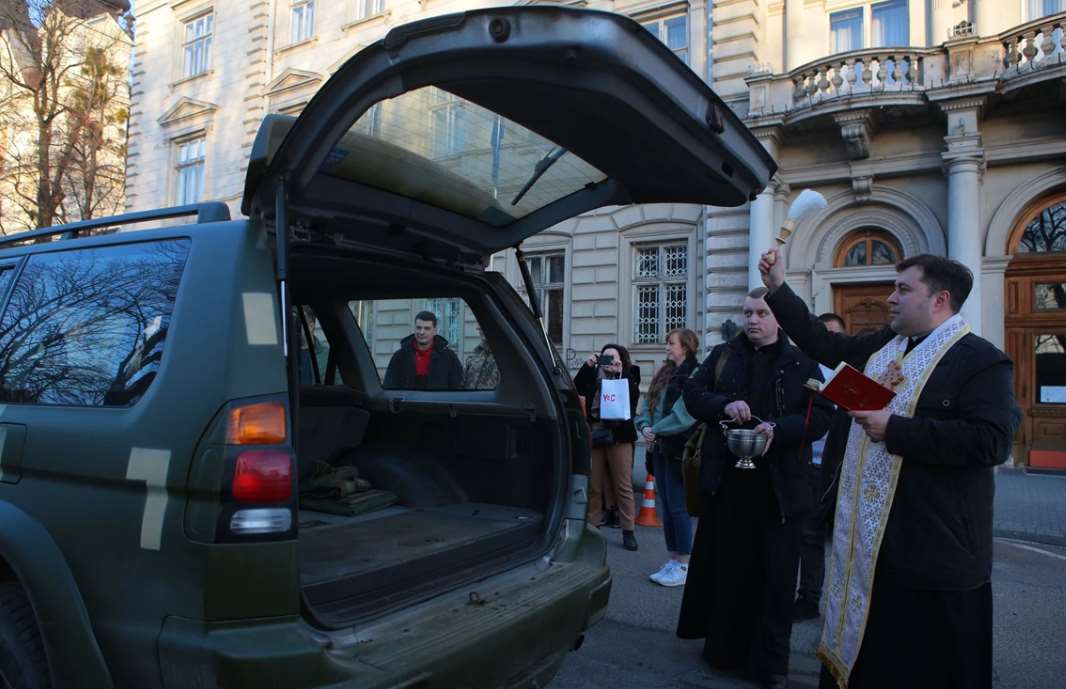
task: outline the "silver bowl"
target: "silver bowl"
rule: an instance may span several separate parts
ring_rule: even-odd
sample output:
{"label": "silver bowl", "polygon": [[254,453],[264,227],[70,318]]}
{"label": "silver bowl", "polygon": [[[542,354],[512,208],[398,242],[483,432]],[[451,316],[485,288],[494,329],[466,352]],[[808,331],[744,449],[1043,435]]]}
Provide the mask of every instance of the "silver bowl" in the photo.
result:
{"label": "silver bowl", "polygon": [[761,456],[767,444],[768,436],[749,429],[732,429],[725,432],[727,447],[736,456],[742,458],[749,458]]}
{"label": "silver bowl", "polygon": [[[752,461],[752,457],[761,456],[765,450],[769,439],[768,435],[757,433],[751,429],[732,429],[728,427],[731,421],[722,420],[720,424],[725,437],[728,449],[739,458],[734,468],[747,469],[755,469],[757,465]],[[753,414],[752,418],[759,422],[764,422]],[[776,424],[770,423],[772,429]]]}

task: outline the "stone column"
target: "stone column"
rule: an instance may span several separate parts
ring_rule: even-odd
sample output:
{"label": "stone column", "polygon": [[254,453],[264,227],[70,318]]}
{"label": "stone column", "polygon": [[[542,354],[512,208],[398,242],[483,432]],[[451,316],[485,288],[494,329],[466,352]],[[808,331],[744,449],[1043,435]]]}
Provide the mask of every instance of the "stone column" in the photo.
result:
{"label": "stone column", "polygon": [[948,204],[948,256],[967,266],[974,274],[973,288],[962,309],[962,315],[976,334],[981,332],[981,293],[983,240],[980,223],[981,187],[981,173],[984,157],[978,153],[945,153],[944,157],[947,168]]}
{"label": "stone column", "polygon": [[[773,178],[763,191],[749,205],[749,238],[748,279],[749,289],[763,285],[758,268],[758,263],[762,254],[772,247],[776,229],[774,225],[775,195],[779,181]],[[756,136],[773,158],[777,160],[780,144],[780,131],[778,127],[766,127],[752,130]]]}
{"label": "stone column", "polygon": [[748,276],[749,289],[763,285],[758,265],[762,254],[770,248],[773,243],[774,196],[776,191],[775,185],[772,181],[750,205]]}
{"label": "stone column", "polygon": [[980,334],[982,330],[982,263],[984,235],[981,219],[982,195],[982,178],[984,166],[984,153],[978,128],[978,120],[985,101],[980,97],[941,102],[940,106],[947,116],[946,150],[943,154],[947,184],[948,256],[968,267],[974,274],[974,285],[962,309],[962,315],[975,333]]}

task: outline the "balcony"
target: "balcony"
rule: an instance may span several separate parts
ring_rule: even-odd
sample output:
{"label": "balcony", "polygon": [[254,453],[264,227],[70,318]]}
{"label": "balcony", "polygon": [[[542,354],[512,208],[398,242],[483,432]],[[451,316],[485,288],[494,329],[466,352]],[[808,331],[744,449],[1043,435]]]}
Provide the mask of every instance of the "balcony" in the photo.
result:
{"label": "balcony", "polygon": [[1060,13],[1015,28],[1002,34],[985,37],[975,36],[972,26],[965,22],[956,27],[948,41],[935,48],[902,47],[866,49],[833,55],[808,63],[786,74],[773,74],[767,69],[755,70],[745,79],[749,87],[748,120],[777,120],[787,125],[810,118],[863,107],[927,107],[930,102],[950,97],[1011,91],[1036,83],[1066,76],[1066,13]]}
{"label": "balcony", "polygon": [[1022,26],[1001,35],[1003,77],[1005,90],[1013,90],[1037,81],[1062,77],[1066,71],[1066,13],[1059,13]]}
{"label": "balcony", "polygon": [[943,81],[945,57],[941,49],[896,48],[863,50],[835,56],[803,66],[789,73],[788,78],[792,85],[792,109],[808,107],[838,98],[910,94],[923,91]]}

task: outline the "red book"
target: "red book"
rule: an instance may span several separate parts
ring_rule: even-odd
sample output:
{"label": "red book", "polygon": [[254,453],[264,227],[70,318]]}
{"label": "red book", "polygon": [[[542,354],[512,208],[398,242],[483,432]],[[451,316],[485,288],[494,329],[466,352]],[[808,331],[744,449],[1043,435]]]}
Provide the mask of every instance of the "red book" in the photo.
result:
{"label": "red book", "polygon": [[821,386],[820,393],[825,397],[847,411],[871,411],[883,409],[895,397],[895,392],[867,376],[862,372],[845,362],[841,362]]}

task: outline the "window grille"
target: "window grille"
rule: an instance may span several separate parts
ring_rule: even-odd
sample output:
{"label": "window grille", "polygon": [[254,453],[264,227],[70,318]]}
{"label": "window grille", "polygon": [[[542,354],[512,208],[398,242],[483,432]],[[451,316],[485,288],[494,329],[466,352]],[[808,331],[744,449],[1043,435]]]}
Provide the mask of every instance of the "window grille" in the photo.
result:
{"label": "window grille", "polygon": [[179,206],[198,202],[202,196],[205,153],[205,139],[201,137],[178,144],[177,177],[177,188],[176,199]]}
{"label": "window grille", "polygon": [[634,267],[635,297],[634,340],[637,344],[662,343],[666,333],[675,328],[686,327],[688,323],[688,244],[670,244],[666,245],[637,247]]}
{"label": "window grille", "polygon": [[314,0],[293,0],[291,12],[291,43],[296,43],[310,39],[314,34]]}

